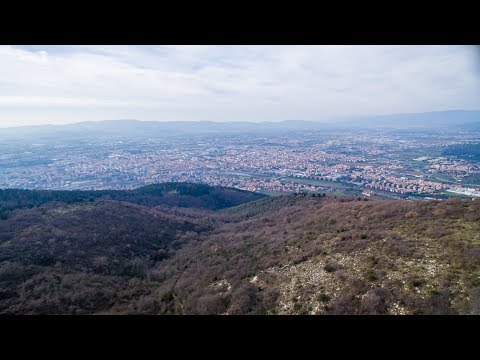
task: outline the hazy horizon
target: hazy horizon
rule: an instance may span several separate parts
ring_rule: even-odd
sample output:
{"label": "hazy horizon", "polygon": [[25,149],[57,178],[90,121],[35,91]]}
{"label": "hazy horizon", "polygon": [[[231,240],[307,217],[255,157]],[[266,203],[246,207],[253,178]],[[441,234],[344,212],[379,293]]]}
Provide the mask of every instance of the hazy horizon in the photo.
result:
{"label": "hazy horizon", "polygon": [[478,65],[478,48],[474,46],[281,46],[5,46],[0,46],[0,128],[10,127],[129,119],[143,121],[279,122],[289,120],[297,120],[327,122],[345,118],[453,110],[480,110],[480,73]]}
{"label": "hazy horizon", "polygon": [[386,117],[403,116],[423,114],[448,113],[451,112],[480,112],[480,108],[467,110],[461,109],[453,109],[440,111],[416,112],[381,114],[366,115],[357,117],[353,116],[347,116],[328,119],[309,120],[303,119],[292,119],[270,120],[236,120],[232,121],[224,120],[195,119],[175,120],[155,120],[129,119],[97,119],[76,121],[61,123],[50,123],[18,125],[13,124],[9,126],[4,126],[0,122],[0,129],[8,129],[20,127],[43,126],[53,126],[72,125],[86,123],[113,122],[123,121],[127,122],[131,121],[136,122],[151,122],[168,123],[183,122],[187,123],[194,122],[217,123],[222,124],[249,123],[256,124],[271,123],[298,122],[307,122],[325,124],[332,124],[333,121],[337,122],[346,123],[350,120],[354,120],[372,118],[372,119]]}

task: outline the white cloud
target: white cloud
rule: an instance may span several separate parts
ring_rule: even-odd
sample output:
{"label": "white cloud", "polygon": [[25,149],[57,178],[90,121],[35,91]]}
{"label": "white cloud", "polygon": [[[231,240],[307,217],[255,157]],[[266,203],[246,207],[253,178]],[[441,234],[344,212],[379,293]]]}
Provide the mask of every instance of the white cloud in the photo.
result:
{"label": "white cloud", "polygon": [[454,109],[480,109],[480,86],[474,47],[457,46],[64,46],[24,47],[0,46],[0,126],[8,126],[43,123],[61,123],[100,119],[133,118],[144,120],[225,120],[277,121],[288,119],[326,120],[336,117]]}

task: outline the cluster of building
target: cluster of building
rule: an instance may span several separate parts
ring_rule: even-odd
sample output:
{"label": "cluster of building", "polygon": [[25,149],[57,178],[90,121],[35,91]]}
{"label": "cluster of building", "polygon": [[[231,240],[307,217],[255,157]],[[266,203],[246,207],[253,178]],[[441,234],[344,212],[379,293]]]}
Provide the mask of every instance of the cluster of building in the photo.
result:
{"label": "cluster of building", "polygon": [[[30,160],[42,156],[42,163],[22,166],[5,166],[0,173],[0,187],[56,189],[131,189],[147,184],[169,181],[188,181],[233,187],[254,191],[278,192],[321,191],[340,183],[359,188],[371,197],[373,189],[400,194],[436,194],[452,189],[452,184],[426,178],[433,173],[443,173],[459,177],[480,173],[480,164],[451,157],[435,157],[424,155],[406,160],[402,152],[431,147],[432,137],[425,144],[422,136],[405,139],[401,135],[357,134],[353,133],[333,134],[316,138],[315,134],[292,134],[285,137],[264,137],[256,139],[250,135],[232,137],[179,140],[161,143],[153,141],[143,143],[127,142],[117,142],[87,147],[54,148],[22,154]],[[12,153],[1,155],[13,162],[21,153]],[[449,144],[442,138],[432,145]],[[478,189],[462,190],[477,195]],[[411,167],[410,160],[418,161],[418,166]]]}
{"label": "cluster of building", "polygon": [[422,179],[414,180],[401,179],[393,178],[378,181],[370,182],[365,183],[365,186],[370,188],[397,193],[405,194],[410,193],[433,193],[444,190],[450,188],[450,185],[444,184],[438,182],[426,181]]}
{"label": "cluster of building", "polygon": [[462,195],[473,197],[480,197],[480,189],[468,188],[457,187],[453,187],[448,190],[449,192]]}

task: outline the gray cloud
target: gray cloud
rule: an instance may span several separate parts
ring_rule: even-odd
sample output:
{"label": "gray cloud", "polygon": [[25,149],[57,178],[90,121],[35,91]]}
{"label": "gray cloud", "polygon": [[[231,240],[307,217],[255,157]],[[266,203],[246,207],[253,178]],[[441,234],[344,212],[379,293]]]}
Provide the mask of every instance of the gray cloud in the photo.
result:
{"label": "gray cloud", "polygon": [[336,117],[454,109],[480,109],[478,48],[466,46],[25,46],[0,46],[0,126],[9,126],[44,123],[63,123],[88,120],[131,118],[143,120],[199,120],[232,121],[237,120],[264,121],[278,121],[286,119],[330,120]]}

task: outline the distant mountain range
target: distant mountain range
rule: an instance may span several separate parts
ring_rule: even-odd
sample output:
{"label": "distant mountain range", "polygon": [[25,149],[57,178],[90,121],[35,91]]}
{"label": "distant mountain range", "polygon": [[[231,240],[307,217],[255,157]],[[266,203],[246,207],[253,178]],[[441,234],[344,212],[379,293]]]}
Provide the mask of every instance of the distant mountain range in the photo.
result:
{"label": "distant mountain range", "polygon": [[343,118],[339,120],[325,121],[288,120],[277,122],[224,122],[202,121],[154,121],[120,120],[89,121],[63,125],[47,125],[25,126],[10,128],[0,128],[0,139],[5,138],[57,137],[74,138],[83,138],[109,136],[148,137],[166,137],[170,136],[215,133],[227,134],[238,133],[302,130],[345,130],[353,128],[378,129],[384,128],[389,129],[405,129],[409,128],[424,129],[448,128],[469,130],[480,129],[480,110],[466,111],[462,110],[385,115],[380,116]]}
{"label": "distant mountain range", "polygon": [[[452,110],[448,111],[441,111],[418,113],[412,113],[385,115],[372,117],[365,117],[345,119],[344,122],[360,127],[390,127],[405,128],[409,127],[414,128],[434,128],[438,127],[459,128],[469,128],[473,126],[480,126],[480,110],[473,110],[469,111],[463,110]],[[337,123],[340,125],[344,121]]]}

